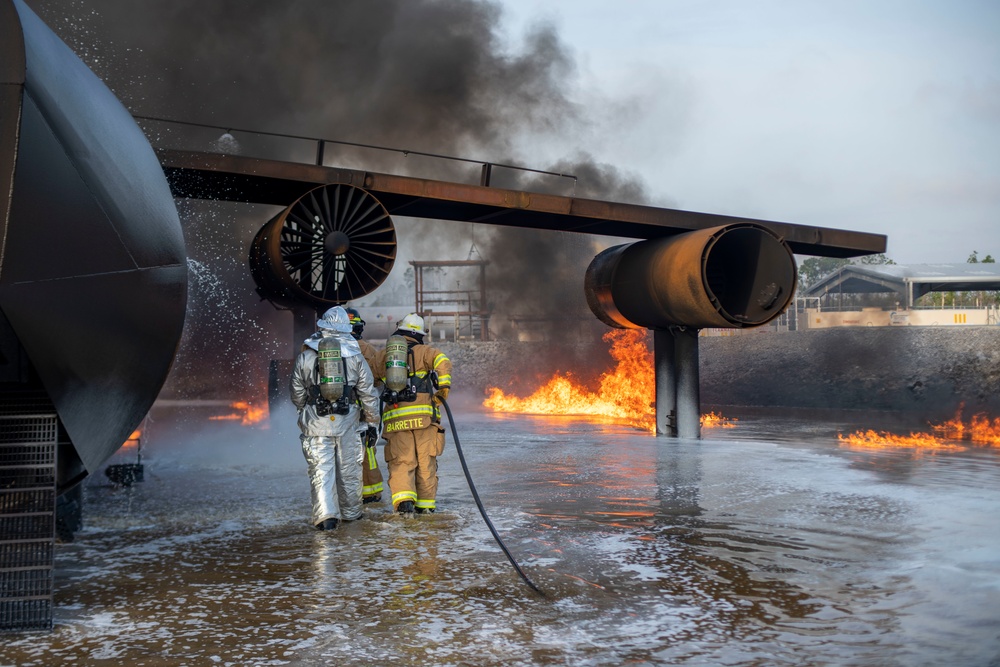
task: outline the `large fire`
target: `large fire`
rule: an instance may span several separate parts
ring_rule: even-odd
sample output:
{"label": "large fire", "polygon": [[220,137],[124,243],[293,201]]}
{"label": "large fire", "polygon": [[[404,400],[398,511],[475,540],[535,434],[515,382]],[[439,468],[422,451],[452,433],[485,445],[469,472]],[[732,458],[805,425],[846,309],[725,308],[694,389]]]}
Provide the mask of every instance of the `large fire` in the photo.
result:
{"label": "large fire", "polygon": [[968,440],[977,445],[986,445],[1000,448],[1000,417],[991,420],[983,413],[973,415],[967,425],[961,419],[962,408],[960,407],[958,412],[954,418],[940,425],[932,425],[932,429],[943,437],[956,440]]}
{"label": "large fire", "polygon": [[845,436],[838,433],[838,440],[845,446],[865,448],[899,448],[904,447],[922,450],[960,450],[965,448],[954,441],[968,441],[975,445],[1000,447],[1000,418],[989,419],[985,414],[974,414],[967,425],[962,419],[960,407],[955,417],[941,424],[930,424],[932,433],[911,433],[907,436],[896,435],[882,431],[878,432],[871,430],[861,431]]}
{"label": "large fire", "polygon": [[969,428],[970,434],[970,438],[973,443],[989,445],[995,447],[1000,447],[1000,416],[991,420],[982,414],[972,416]]}
{"label": "large fire", "polygon": [[[655,432],[655,382],[652,353],[647,344],[647,332],[643,330],[615,330],[604,335],[603,339],[611,345],[609,353],[616,363],[614,367],[600,377],[598,390],[592,391],[575,380],[571,374],[557,374],[528,397],[522,398],[505,394],[500,388],[492,387],[483,405],[497,412],[543,415],[571,415],[626,425]],[[711,413],[701,417],[703,427],[733,427],[733,420]]]}
{"label": "large fire", "polygon": [[224,415],[211,416],[209,420],[239,420],[242,425],[251,425],[258,424],[266,420],[269,416],[269,410],[266,402],[262,405],[257,405],[244,401],[235,401],[230,404],[230,407],[237,411]]}

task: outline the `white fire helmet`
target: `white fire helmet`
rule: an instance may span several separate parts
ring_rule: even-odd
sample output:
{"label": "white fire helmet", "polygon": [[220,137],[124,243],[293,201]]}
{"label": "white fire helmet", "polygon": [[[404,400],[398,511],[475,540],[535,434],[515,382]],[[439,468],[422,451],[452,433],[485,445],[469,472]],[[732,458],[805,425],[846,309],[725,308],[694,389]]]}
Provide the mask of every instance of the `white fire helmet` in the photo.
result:
{"label": "white fire helmet", "polygon": [[424,319],[415,313],[410,313],[403,318],[399,323],[397,329],[405,331],[410,331],[422,335],[426,335],[427,332],[424,328]]}

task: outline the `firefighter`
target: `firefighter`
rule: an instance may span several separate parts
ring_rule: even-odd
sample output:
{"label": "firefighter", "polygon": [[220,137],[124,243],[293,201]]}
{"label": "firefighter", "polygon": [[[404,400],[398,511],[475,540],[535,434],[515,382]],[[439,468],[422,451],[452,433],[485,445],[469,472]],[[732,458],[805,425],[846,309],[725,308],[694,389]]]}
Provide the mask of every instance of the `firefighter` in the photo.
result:
{"label": "firefighter", "polygon": [[[369,425],[378,425],[359,420],[358,433],[364,444],[363,481],[363,503],[380,502],[383,489],[383,477],[378,465],[376,454],[377,437],[370,437]],[[375,381],[376,393],[380,393],[381,387],[376,370],[376,360],[377,350],[374,346],[363,339],[363,334],[365,323],[356,309],[348,307],[344,309],[348,314],[352,328],[352,335],[357,342],[364,358],[373,374]]]}
{"label": "firefighter", "polygon": [[[394,336],[401,336],[406,342],[407,389],[402,394],[415,390],[415,400],[403,400],[387,386],[382,395],[383,409],[383,436],[386,440],[385,457],[389,473],[388,481],[394,510],[402,514],[432,512],[436,510],[437,474],[437,457],[441,455],[445,443],[444,430],[440,423],[440,401],[447,398],[451,384],[452,362],[439,350],[422,342],[426,334],[423,318],[412,312],[400,321]],[[380,379],[385,385],[388,362],[396,363],[388,355],[387,348],[379,352],[376,362]]]}
{"label": "firefighter", "polygon": [[[379,408],[372,374],[353,335],[348,313],[338,306],[328,310],[317,324],[319,330],[306,341],[295,362],[290,383],[291,399],[298,412],[298,422],[303,453],[306,459],[311,486],[313,524],[320,530],[336,529],[340,520],[351,521],[362,517],[362,475],[363,447],[357,433],[359,414],[363,408],[368,424],[377,424]],[[330,359],[341,365],[338,370],[331,370]]]}

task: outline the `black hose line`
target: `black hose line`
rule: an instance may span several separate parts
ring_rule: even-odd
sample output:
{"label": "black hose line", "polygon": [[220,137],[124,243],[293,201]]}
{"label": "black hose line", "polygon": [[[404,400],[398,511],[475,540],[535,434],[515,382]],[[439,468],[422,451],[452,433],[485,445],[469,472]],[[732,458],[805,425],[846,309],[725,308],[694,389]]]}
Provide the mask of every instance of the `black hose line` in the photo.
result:
{"label": "black hose line", "polygon": [[520,577],[536,592],[544,598],[545,594],[527,577],[503,542],[493,525],[488,516],[474,484],[461,447],[452,413],[448,404],[445,400],[439,399],[446,410],[460,461],[471,492],[481,514],[493,537]]}

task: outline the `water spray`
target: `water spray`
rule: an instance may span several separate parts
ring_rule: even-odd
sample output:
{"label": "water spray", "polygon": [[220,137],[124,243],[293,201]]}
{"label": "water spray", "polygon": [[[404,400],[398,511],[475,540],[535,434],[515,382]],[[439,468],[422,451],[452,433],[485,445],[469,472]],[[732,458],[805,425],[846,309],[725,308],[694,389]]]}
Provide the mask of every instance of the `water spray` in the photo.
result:
{"label": "water spray", "polygon": [[503,542],[488,516],[474,484],[463,453],[451,411],[446,400],[439,399],[446,410],[460,461],[471,492],[481,514],[493,537],[514,568],[517,573],[535,592],[545,598],[545,593],[533,583],[522,570]]}

